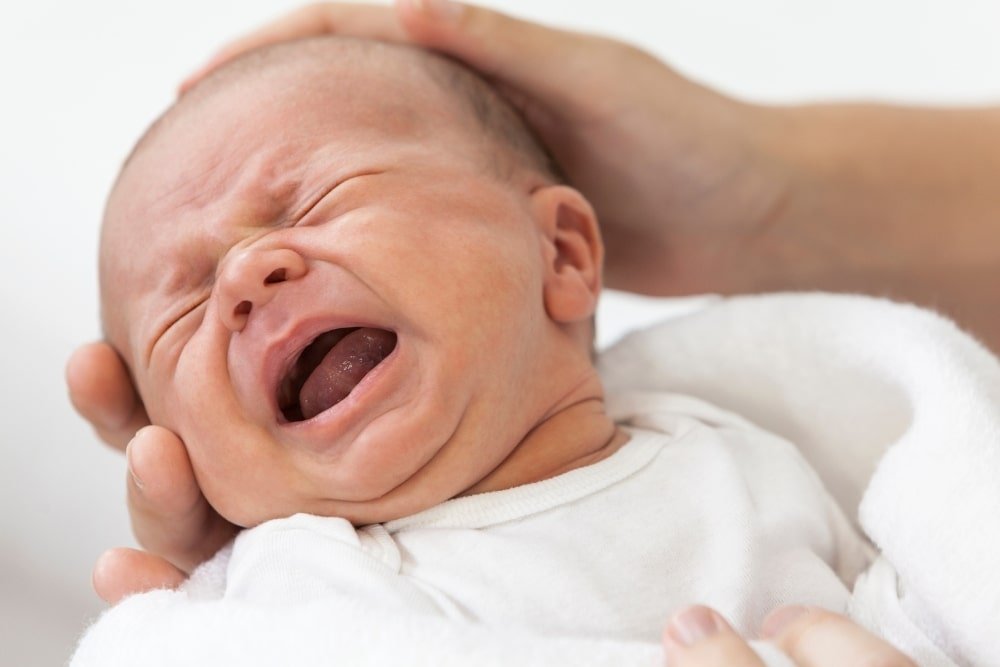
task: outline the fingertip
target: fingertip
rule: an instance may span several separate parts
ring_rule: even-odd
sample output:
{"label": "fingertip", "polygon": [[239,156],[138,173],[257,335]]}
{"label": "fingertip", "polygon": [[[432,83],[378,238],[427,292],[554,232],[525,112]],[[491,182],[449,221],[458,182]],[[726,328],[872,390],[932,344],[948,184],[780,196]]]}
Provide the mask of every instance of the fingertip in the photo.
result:
{"label": "fingertip", "polygon": [[664,631],[663,636],[664,643],[681,648],[689,647],[722,632],[732,632],[732,628],[725,619],[711,608],[701,605],[695,605],[683,609],[671,617]]}
{"label": "fingertip", "polygon": [[125,447],[125,454],[129,472],[132,476],[138,476],[138,471],[142,468],[149,466],[153,463],[150,459],[155,458],[155,443],[151,443],[149,439],[145,436],[150,433],[153,427],[146,426],[139,429],[128,442]]}
{"label": "fingertip", "polygon": [[667,663],[670,667],[706,666],[747,667],[765,667],[760,658],[745,640],[720,613],[706,606],[696,605],[682,610],[671,618],[663,634],[663,645]]}
{"label": "fingertip", "polygon": [[175,589],[186,580],[187,574],[163,559],[135,549],[125,548],[115,548],[105,552],[98,557],[92,573],[92,586],[99,597],[110,605],[115,605],[128,596],[156,589]]}
{"label": "fingertip", "polygon": [[72,352],[65,365],[65,377],[71,402],[76,410],[86,419],[101,427],[112,427],[119,416],[114,407],[101,400],[101,390],[109,373],[109,361],[113,372],[114,364],[119,362],[109,358],[107,343],[93,342],[79,346]]}
{"label": "fingertip", "polygon": [[[134,463],[133,442],[136,440],[134,436],[126,445],[124,450],[128,474],[129,486],[134,487],[137,492],[142,493],[143,485],[142,479],[137,472]],[[130,487],[129,492],[133,491]]]}
{"label": "fingertip", "polygon": [[108,566],[107,562],[109,551],[105,551],[99,556],[95,563],[91,573],[91,584],[92,588],[101,599],[110,604],[113,603],[104,595],[104,583]]}
{"label": "fingertip", "polygon": [[185,446],[177,435],[162,426],[150,425],[140,429],[129,443],[126,450],[129,472],[129,493],[133,508],[158,516],[184,515],[202,498]]}
{"label": "fingertip", "polygon": [[99,428],[112,430],[123,427],[135,411],[136,399],[130,378],[122,360],[114,348],[104,342],[94,342],[77,347],[66,362],[65,374],[70,399],[75,409],[86,419]]}
{"label": "fingertip", "polygon": [[91,579],[92,586],[96,594],[109,605],[114,605],[129,594],[122,588],[119,574],[122,570],[122,566],[128,559],[128,548],[115,548],[106,551],[99,556],[93,568]]}

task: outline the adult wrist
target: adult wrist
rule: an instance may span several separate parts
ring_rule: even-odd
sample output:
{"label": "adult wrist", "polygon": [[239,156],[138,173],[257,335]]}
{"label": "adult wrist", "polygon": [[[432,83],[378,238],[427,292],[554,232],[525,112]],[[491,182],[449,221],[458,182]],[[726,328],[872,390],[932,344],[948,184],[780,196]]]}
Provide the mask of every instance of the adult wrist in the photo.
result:
{"label": "adult wrist", "polygon": [[851,170],[851,139],[829,126],[819,107],[753,105],[747,112],[747,134],[757,168],[764,176],[772,202],[759,218],[750,222],[754,240],[748,272],[753,278],[753,291],[804,290],[846,290],[869,279],[865,274],[878,268],[865,260],[863,248],[856,243],[861,239],[850,226],[862,223],[855,208],[865,189],[864,184],[845,175]]}

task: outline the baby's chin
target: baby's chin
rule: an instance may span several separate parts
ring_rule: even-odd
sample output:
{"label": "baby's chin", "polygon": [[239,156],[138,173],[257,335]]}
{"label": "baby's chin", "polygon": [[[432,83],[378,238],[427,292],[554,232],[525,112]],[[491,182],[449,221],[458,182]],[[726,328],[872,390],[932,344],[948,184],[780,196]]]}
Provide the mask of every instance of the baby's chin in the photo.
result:
{"label": "baby's chin", "polygon": [[272,503],[264,504],[246,500],[234,503],[223,501],[210,502],[215,510],[227,521],[243,528],[251,528],[271,520],[284,518],[302,513],[318,516],[342,518],[356,526],[360,526],[383,523],[418,513],[442,502],[448,498],[421,498],[412,496],[406,498],[351,502],[322,499],[302,500],[301,502],[278,505]]}
{"label": "baby's chin", "polygon": [[[270,520],[283,518],[302,513],[320,516],[345,518],[356,526],[382,523],[418,513],[460,494],[463,488],[450,488],[454,480],[440,480],[440,470],[432,466],[429,475],[422,467],[404,477],[402,484],[396,481],[402,474],[376,476],[368,475],[364,485],[351,485],[337,493],[333,490],[343,484],[323,476],[323,471],[298,471],[294,480],[289,481],[277,474],[267,478],[259,469],[222,480],[216,475],[214,481],[205,480],[204,493],[209,503],[223,518],[238,526],[249,528]],[[256,473],[257,480],[247,479]]]}

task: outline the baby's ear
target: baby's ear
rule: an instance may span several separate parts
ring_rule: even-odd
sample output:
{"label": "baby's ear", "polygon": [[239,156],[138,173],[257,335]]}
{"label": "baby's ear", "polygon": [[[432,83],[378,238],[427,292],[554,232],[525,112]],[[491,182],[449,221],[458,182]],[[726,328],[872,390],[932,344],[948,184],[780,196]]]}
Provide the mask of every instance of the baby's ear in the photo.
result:
{"label": "baby's ear", "polygon": [[540,188],[532,193],[533,214],[541,232],[543,259],[545,263],[544,300],[549,317],[555,322],[568,323],[589,319],[594,314],[601,286],[601,274],[604,250],[595,213],[589,203],[579,192],[567,186],[555,185]]}

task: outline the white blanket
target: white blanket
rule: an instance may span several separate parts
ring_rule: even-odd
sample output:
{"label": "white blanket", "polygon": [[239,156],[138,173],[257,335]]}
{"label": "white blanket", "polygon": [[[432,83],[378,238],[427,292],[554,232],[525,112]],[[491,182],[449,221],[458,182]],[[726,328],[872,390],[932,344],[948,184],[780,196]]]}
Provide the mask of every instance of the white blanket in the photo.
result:
{"label": "white blanket", "polygon": [[[632,388],[690,394],[738,413],[798,444],[838,500],[878,548],[882,556],[856,583],[851,604],[852,617],[907,651],[921,665],[1000,665],[1000,483],[1000,366],[992,355],[945,320],[915,308],[866,298],[813,294],[734,298],[631,336],[601,356],[600,365],[614,412],[614,394]],[[659,665],[662,659],[658,645],[535,636],[521,630],[486,627],[374,608],[352,599],[331,599],[277,609],[217,598],[225,576],[224,553],[197,572],[181,591],[159,591],[130,598],[104,614],[82,639],[72,665],[418,665]],[[788,664],[767,645],[754,644],[770,666]]]}

